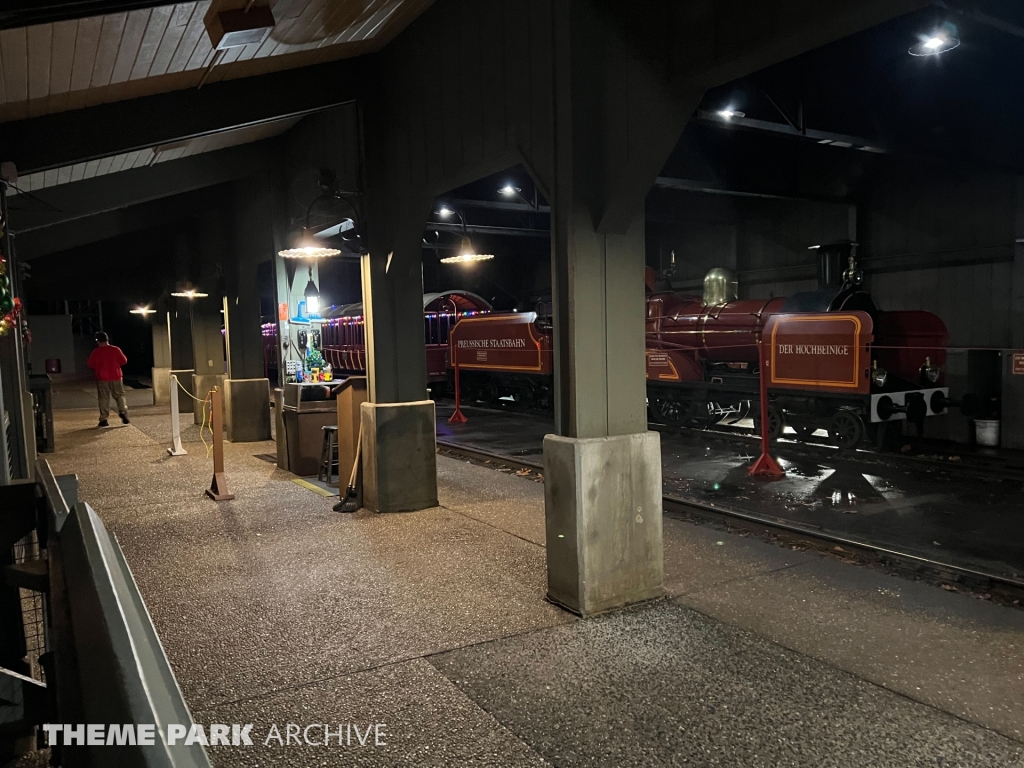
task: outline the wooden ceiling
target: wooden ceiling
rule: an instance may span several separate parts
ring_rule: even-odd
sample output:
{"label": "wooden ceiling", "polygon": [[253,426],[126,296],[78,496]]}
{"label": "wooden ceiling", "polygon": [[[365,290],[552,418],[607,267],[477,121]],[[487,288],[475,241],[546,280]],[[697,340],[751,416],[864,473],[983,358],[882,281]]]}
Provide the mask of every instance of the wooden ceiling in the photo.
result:
{"label": "wooden ceiling", "polygon": [[16,187],[7,192],[12,196],[22,192],[34,192],[44,189],[91,178],[156,164],[207,152],[257,141],[279,135],[293,127],[303,116],[298,116],[269,121],[254,125],[219,132],[159,146],[134,151],[34,173],[18,178]]}
{"label": "wooden ceiling", "polygon": [[147,9],[0,31],[0,123],[8,121],[203,85],[221,80],[246,77],[378,51],[434,1],[430,0],[269,0],[277,24],[265,42],[218,52],[213,50],[204,23],[206,16],[225,9],[246,7],[248,0],[205,0],[164,5]]}

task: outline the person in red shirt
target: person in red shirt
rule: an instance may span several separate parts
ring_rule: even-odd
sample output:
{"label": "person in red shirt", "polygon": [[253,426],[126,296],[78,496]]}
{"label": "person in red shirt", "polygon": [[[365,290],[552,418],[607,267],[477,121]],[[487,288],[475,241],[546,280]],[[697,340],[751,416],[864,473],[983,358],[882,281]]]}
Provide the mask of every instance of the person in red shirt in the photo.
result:
{"label": "person in red shirt", "polygon": [[108,427],[109,403],[111,396],[115,399],[120,417],[124,424],[130,423],[127,411],[127,405],[124,392],[121,367],[127,363],[127,358],[119,347],[111,345],[107,334],[99,331],[95,336],[97,347],[91,353],[87,361],[87,366],[95,372],[100,416],[98,427]]}

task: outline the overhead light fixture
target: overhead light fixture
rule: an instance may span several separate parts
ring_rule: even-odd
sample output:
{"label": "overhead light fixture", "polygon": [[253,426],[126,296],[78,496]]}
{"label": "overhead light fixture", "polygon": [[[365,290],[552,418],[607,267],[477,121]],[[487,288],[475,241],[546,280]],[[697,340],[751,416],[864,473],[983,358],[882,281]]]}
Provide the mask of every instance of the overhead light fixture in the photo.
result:
{"label": "overhead light fixture", "polygon": [[729,109],[717,110],[717,114],[724,120],[728,121],[734,118],[741,118],[745,117],[745,112]]}
{"label": "overhead light fixture", "polygon": [[522,190],[519,189],[510,184],[507,184],[499,190],[500,193],[508,197],[514,196]]}
{"label": "overhead light fixture", "polygon": [[279,255],[283,258],[304,259],[314,259],[334,257],[341,254],[341,250],[323,245],[317,242],[309,228],[303,228],[296,242],[296,247],[279,251]]}
{"label": "overhead light fixture", "polygon": [[938,55],[954,49],[960,45],[960,41],[956,33],[956,27],[948,23],[941,28],[929,34],[920,36],[919,41],[908,50],[911,55],[920,57]]}
{"label": "overhead light fixture", "polygon": [[442,218],[448,218],[454,211],[446,206],[442,206],[437,212],[437,215]]}
{"label": "overhead light fixture", "polygon": [[140,306],[130,310],[130,313],[144,316],[153,314],[157,311],[147,306]]}
{"label": "overhead light fixture", "polygon": [[337,189],[335,173],[329,168],[321,168],[318,175],[318,182],[321,192],[317,197],[313,198],[307,207],[303,229],[296,235],[293,247],[280,250],[278,254],[281,258],[300,259],[318,259],[338,256],[343,252],[339,249],[327,246],[315,237],[310,225],[311,214],[315,206],[322,201],[342,200],[351,208],[351,227],[340,226],[330,227],[320,232],[320,237],[328,237],[327,230],[334,230],[332,234],[340,235],[344,232],[351,230],[356,234],[351,240],[345,237],[341,238],[360,254],[365,253],[365,249],[362,244],[359,208],[357,204],[358,193],[349,193]]}
{"label": "overhead light fixture", "polygon": [[440,259],[441,263],[448,264],[469,263],[493,259],[494,254],[483,254],[476,252],[468,236],[463,236],[458,254]]}
{"label": "overhead light fixture", "polygon": [[190,287],[186,287],[178,291],[172,292],[170,296],[181,298],[186,298],[190,300],[198,298],[205,298],[209,296],[209,293],[202,292]]}

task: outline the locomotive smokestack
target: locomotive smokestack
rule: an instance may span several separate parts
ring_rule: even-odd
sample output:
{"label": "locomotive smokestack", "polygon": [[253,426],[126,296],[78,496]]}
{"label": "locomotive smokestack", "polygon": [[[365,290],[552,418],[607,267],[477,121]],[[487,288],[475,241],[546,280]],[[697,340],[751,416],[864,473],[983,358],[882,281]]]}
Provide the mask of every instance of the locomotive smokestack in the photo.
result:
{"label": "locomotive smokestack", "polygon": [[843,242],[811,247],[817,251],[818,260],[817,267],[818,289],[840,289],[844,283],[844,272],[847,268],[850,256],[856,244],[849,242]]}

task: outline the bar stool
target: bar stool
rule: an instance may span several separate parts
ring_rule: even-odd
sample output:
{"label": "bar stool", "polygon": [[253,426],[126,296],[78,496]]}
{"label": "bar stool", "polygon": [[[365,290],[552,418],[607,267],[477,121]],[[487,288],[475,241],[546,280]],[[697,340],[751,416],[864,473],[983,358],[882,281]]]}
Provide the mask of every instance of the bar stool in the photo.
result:
{"label": "bar stool", "polygon": [[322,426],[323,432],[323,438],[319,470],[317,479],[329,485],[338,485],[333,479],[338,473],[338,452],[337,433],[338,427],[334,425]]}

